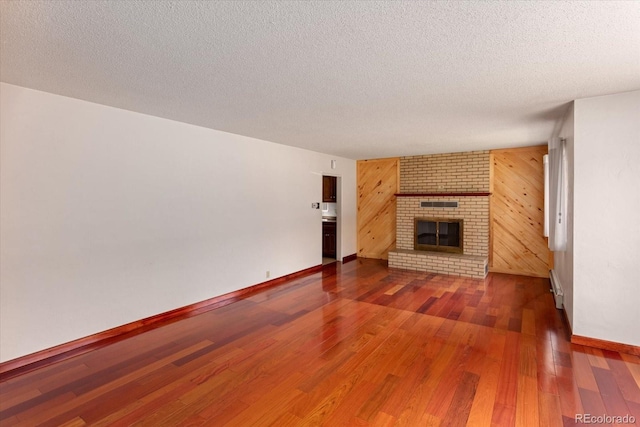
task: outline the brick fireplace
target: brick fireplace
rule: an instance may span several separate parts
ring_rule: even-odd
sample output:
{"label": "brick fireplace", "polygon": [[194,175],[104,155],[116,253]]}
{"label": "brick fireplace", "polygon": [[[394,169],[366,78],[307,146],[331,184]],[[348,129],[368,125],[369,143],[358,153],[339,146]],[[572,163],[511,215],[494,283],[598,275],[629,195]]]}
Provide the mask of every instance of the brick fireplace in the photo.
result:
{"label": "brick fireplace", "polygon": [[[403,157],[400,160],[400,192],[397,196],[397,226],[396,249],[389,252],[389,266],[395,268],[424,271],[483,279],[487,273],[489,246],[489,218],[490,174],[489,151],[474,152]],[[463,220],[462,253],[439,252],[428,250],[416,250],[415,231],[417,218],[436,218],[442,220]]]}

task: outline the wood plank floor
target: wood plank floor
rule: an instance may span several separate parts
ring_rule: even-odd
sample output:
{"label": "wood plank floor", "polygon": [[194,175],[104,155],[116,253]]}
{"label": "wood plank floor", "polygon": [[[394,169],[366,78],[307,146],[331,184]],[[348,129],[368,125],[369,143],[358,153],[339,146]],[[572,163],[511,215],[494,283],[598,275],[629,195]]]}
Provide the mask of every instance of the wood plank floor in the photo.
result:
{"label": "wood plank floor", "polygon": [[376,260],[358,260],[344,265],[334,264],[316,274],[300,278],[232,304],[121,341],[83,355],[4,381],[0,386],[0,426],[37,426],[143,426],[249,425],[467,426],[576,426],[575,414],[633,416],[640,427],[640,357],[570,344],[561,312],[555,309],[546,279],[496,274],[480,280],[393,270]]}

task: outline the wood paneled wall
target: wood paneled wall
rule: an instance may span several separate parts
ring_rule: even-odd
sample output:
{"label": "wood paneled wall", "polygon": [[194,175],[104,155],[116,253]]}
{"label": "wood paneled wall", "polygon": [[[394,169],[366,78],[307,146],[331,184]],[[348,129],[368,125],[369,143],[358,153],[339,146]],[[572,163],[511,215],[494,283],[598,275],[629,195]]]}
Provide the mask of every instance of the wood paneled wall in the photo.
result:
{"label": "wood paneled wall", "polygon": [[387,159],[363,160],[357,162],[357,182],[358,190],[357,213],[357,234],[358,256],[365,258],[388,259],[388,251],[395,248],[396,236],[396,199],[395,194],[399,192],[399,158],[389,158]]}
{"label": "wood paneled wall", "polygon": [[490,254],[489,265],[490,271],[548,278],[550,253],[543,233],[544,221],[544,180],[543,157],[547,152],[547,145],[539,146],[491,151],[491,173],[492,193],[490,207]]}
{"label": "wood paneled wall", "polygon": [[[540,277],[547,277],[552,260],[543,232],[544,210],[544,177],[542,157],[547,153],[547,145],[514,149],[490,151],[491,176],[490,231],[489,271]],[[394,195],[400,190],[399,167],[399,158],[357,161],[358,207],[358,257],[388,259],[388,251],[396,247],[396,199]]]}

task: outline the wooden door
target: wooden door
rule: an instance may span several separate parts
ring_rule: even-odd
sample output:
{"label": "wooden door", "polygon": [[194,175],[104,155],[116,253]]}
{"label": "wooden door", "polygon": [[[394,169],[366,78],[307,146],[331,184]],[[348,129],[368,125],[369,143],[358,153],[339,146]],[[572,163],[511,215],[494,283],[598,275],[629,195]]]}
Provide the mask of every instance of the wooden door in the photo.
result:
{"label": "wooden door", "polygon": [[543,157],[547,152],[547,145],[539,146],[491,151],[492,193],[490,207],[490,271],[548,278],[550,253],[547,244],[547,239],[543,236],[544,218],[544,180]]}
{"label": "wooden door", "polygon": [[390,158],[388,159],[364,160],[357,162],[357,180],[358,190],[357,213],[357,224],[358,232],[357,236],[358,256],[366,258],[388,259],[388,251],[395,248],[396,240],[396,199],[395,194],[399,192],[399,158]]}

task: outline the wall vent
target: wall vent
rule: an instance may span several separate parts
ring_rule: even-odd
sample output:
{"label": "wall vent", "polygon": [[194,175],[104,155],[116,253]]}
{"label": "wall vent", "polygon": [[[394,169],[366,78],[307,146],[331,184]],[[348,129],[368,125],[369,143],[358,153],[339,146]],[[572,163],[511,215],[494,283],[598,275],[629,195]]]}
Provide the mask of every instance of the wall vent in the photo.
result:
{"label": "wall vent", "polygon": [[458,201],[424,201],[420,202],[420,207],[423,208],[458,208]]}

